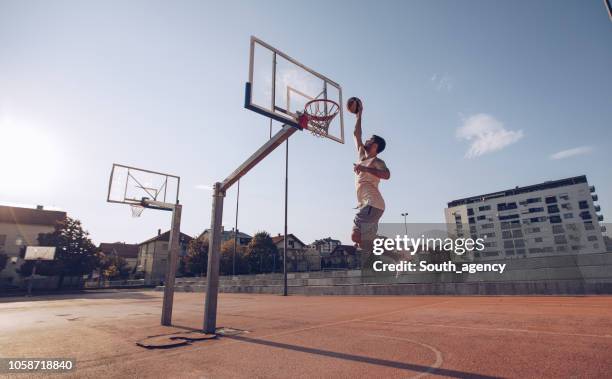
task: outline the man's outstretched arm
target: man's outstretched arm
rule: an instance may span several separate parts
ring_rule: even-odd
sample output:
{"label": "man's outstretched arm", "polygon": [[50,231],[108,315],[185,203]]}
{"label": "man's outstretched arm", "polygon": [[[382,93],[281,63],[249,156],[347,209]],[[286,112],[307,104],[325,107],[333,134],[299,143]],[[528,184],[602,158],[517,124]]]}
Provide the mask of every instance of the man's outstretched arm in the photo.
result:
{"label": "man's outstretched arm", "polygon": [[354,131],[354,138],[355,142],[358,152],[365,147],[364,146],[362,140],[362,129],[361,125],[362,113],[363,107],[360,108],[356,116],[356,121]]}

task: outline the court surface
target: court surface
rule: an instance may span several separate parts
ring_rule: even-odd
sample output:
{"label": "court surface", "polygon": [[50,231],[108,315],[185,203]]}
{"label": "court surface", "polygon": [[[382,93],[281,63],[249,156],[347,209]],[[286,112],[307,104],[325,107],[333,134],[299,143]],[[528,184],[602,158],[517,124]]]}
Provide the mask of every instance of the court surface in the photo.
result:
{"label": "court surface", "polygon": [[75,377],[178,377],[182,378],[325,377],[343,378],[370,377],[404,378],[417,377],[607,377],[612,370],[612,297],[463,297],[433,296],[411,297],[320,297],[237,294],[220,294],[218,326],[243,330],[240,334],[168,349],[149,350],[135,345],[136,341],[148,336],[202,328],[203,293],[176,293],[172,328],[159,326],[162,293],[150,291],[107,291],[59,296],[36,297],[33,301],[23,298],[0,298],[0,357],[72,357],[77,359],[77,370],[67,375]]}

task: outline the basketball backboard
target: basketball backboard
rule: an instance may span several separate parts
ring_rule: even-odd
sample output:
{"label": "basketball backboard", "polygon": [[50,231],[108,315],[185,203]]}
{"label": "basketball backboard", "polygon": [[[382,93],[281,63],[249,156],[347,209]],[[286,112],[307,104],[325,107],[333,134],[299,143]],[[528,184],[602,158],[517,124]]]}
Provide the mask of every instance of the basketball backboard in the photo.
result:
{"label": "basketball backboard", "polygon": [[27,246],[24,258],[26,260],[54,260],[56,251],[56,247],[32,246]]}
{"label": "basketball backboard", "polygon": [[[298,127],[298,113],[302,113],[307,102],[317,99],[331,100],[337,104],[339,108],[338,115],[333,119],[325,136],[337,142],[344,143],[343,107],[341,86],[332,80],[302,64],[288,55],[252,35],[250,43],[249,79],[246,85],[245,102],[245,107],[280,122]],[[315,130],[315,125],[308,124],[308,129]]]}
{"label": "basketball backboard", "polygon": [[179,191],[180,179],[178,176],[132,167],[117,164],[113,164],[113,166],[110,177],[107,198],[107,202],[143,206],[151,208],[163,208],[164,203],[171,205],[177,204]]}

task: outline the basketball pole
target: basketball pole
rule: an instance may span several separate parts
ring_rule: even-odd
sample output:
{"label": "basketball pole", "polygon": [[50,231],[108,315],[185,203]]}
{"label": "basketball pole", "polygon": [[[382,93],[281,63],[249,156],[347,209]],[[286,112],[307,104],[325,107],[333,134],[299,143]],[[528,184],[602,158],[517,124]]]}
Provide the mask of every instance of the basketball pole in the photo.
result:
{"label": "basketball pole", "polygon": [[164,287],[164,294],[163,299],[161,323],[166,326],[171,325],[175,281],[180,243],[180,226],[182,209],[182,205],[176,203],[172,209],[172,219],[169,240],[169,255],[168,266],[166,276],[166,281]]}
{"label": "basketball pole", "polygon": [[237,237],[238,229],[238,221],[239,207],[240,185],[240,181],[238,181],[237,184],[236,210],[235,215],[235,219],[234,240],[233,258],[232,267],[232,275],[235,276],[236,274],[236,257],[237,245],[238,235]]}
{"label": "basketball pole", "polygon": [[32,286],[34,278],[34,277],[36,274],[36,270],[39,259],[37,259],[33,261],[33,266],[30,277],[28,282],[27,293],[27,297],[31,297],[32,295]]}
{"label": "basketball pole", "polygon": [[222,227],[223,201],[226,193],[221,190],[221,183],[216,182],[214,186],[212,205],[211,224],[211,231],[209,243],[209,248],[207,274],[207,281],[205,301],[204,330],[207,333],[214,334],[216,331],[216,321],[219,275],[219,253],[221,241]]}
{"label": "basketball pole", "polygon": [[214,334],[216,330],[217,305],[219,284],[219,269],[222,221],[223,213],[223,200],[228,189],[241,178],[298,130],[299,129],[289,124],[284,124],[281,130],[276,133],[222,182],[215,183],[213,189],[213,195],[211,218],[211,232],[210,236],[207,273],[207,280],[204,313],[204,319],[203,328],[205,333]]}
{"label": "basketball pole", "polygon": [[285,144],[286,146],[286,152],[285,157],[286,161],[285,174],[285,196],[284,219],[284,237],[283,260],[283,296],[288,296],[287,275],[287,253],[288,243],[287,239],[288,223],[288,168],[289,148],[288,144],[289,140],[286,140]]}

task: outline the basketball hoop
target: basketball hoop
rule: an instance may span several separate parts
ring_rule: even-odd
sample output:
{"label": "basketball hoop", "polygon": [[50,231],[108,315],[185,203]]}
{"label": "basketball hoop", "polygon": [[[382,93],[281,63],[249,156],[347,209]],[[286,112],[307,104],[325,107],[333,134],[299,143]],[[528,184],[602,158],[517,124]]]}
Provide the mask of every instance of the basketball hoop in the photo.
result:
{"label": "basketball hoop", "polygon": [[137,218],[140,217],[145,208],[144,206],[137,204],[130,204],[132,215],[133,218]]}
{"label": "basketball hoop", "polygon": [[334,101],[325,99],[314,99],[305,104],[304,113],[299,118],[300,127],[305,130],[310,125],[310,130],[312,134],[321,137],[327,136],[330,124],[335,117],[339,112],[340,109],[338,104]]}

